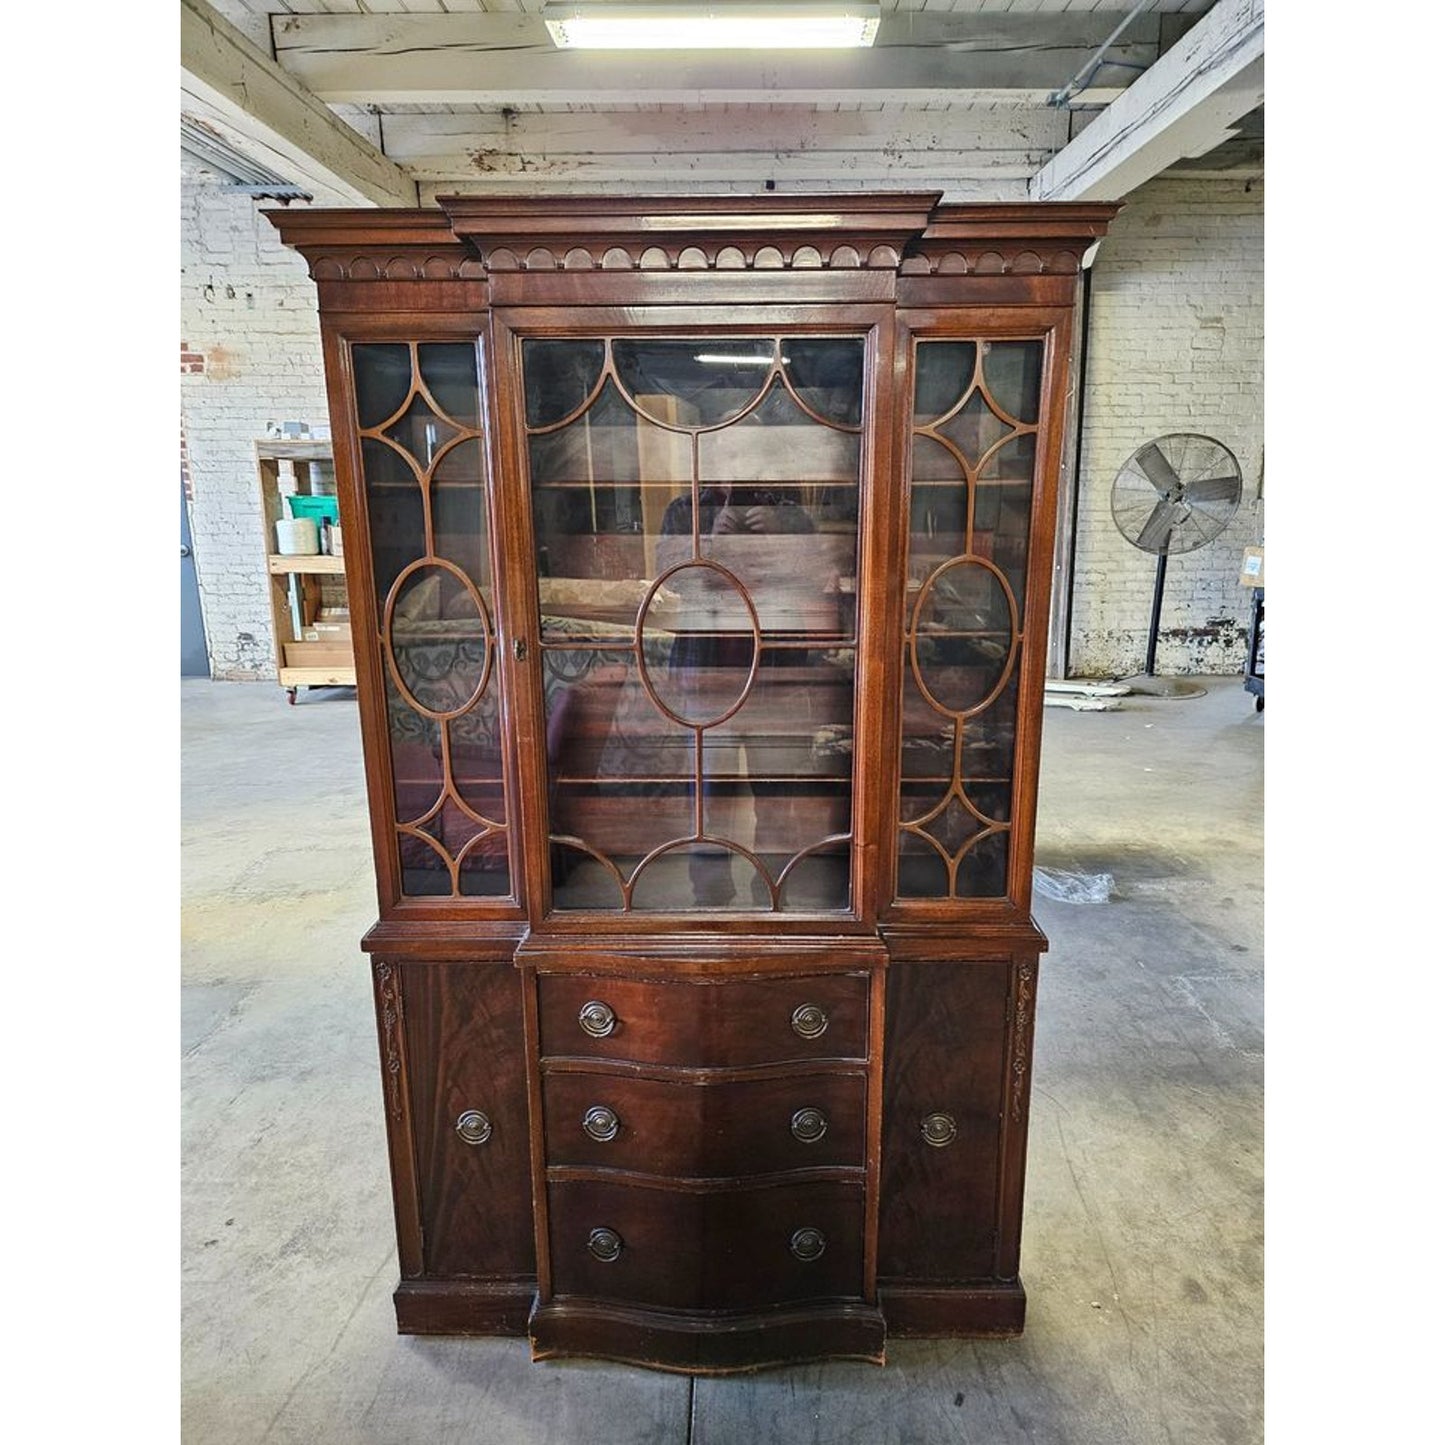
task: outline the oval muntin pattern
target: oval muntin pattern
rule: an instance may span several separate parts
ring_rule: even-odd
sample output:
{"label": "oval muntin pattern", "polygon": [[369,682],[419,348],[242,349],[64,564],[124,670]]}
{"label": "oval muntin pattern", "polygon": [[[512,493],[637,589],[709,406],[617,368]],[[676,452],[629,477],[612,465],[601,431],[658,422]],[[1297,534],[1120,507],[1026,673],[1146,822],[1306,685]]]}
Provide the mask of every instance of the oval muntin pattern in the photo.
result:
{"label": "oval muntin pattern", "polygon": [[[1022,639],[1018,604],[1005,576],[990,560],[962,553],[947,560],[933,571],[925,581],[914,603],[906,635],[910,670],[920,693],[932,708],[942,716],[959,721],[979,714],[992,705],[1009,681],[1016,664]],[[994,684],[981,701],[963,710],[951,708],[940,701],[926,683],[918,656],[919,623],[939,581],[945,574],[961,566],[975,566],[985,569],[992,577],[1005,598],[1009,611],[1009,650]]]}
{"label": "oval muntin pattern", "polygon": [[[412,561],[398,574],[387,597],[381,625],[381,641],[389,673],[406,703],[421,715],[443,722],[459,717],[473,707],[485,692],[491,677],[495,650],[492,622],[485,601],[476,585],[459,566],[445,558],[429,556]],[[463,703],[448,711],[439,711],[429,708],[417,699],[408,684],[396,656],[393,639],[393,630],[397,603],[408,581],[424,569],[434,569],[447,572],[460,583],[474,608],[481,627],[484,650],[480,678],[475,688]]]}
{"label": "oval muntin pattern", "polygon": [[[589,646],[613,649],[624,648],[637,658],[639,681],[652,705],[672,723],[693,733],[699,770],[703,732],[729,721],[745,704],[752,693],[765,644],[756,608],[745,585],[727,568],[694,552],[693,557],[668,569],[652,581],[639,606],[632,639],[627,643],[593,641]],[[707,568],[719,574],[747,607],[752,634],[752,658],[747,677],[732,705],[715,717],[699,721],[684,717],[662,699],[647,667],[643,636],[648,613],[659,590],[672,575],[686,568]],[[691,425],[667,422],[638,404],[619,375],[610,337],[606,339],[606,352],[602,368],[586,398],[565,417],[533,427],[521,416],[525,436],[536,437],[561,430],[582,418],[610,384],[629,409],[648,425],[693,438],[693,496],[698,491],[696,437],[730,428],[762,407],[775,388],[780,388],[807,419],[834,431],[861,435],[863,424],[832,420],[807,402],[792,383],[782,351],[783,341],[815,339],[812,334],[738,333],[735,339],[769,347],[772,357],[751,398],[720,421]],[[830,835],[809,844],[790,857],[775,882],[760,858],[741,844],[705,833],[702,815],[703,786],[698,773],[694,833],[659,844],[624,875],[616,863],[575,834],[550,834],[551,844],[575,850],[599,865],[618,887],[621,909],[630,911],[635,888],[645,869],[657,859],[678,850],[702,844],[745,857],[767,886],[773,912],[782,908],[782,892],[791,873],[806,859],[842,845],[851,847],[853,832]],[[816,339],[856,340],[863,349],[859,376],[861,413],[866,403],[866,339],[854,333],[818,333]],[[648,340],[705,344],[698,336],[647,332]],[[543,641],[543,648],[558,650],[562,644]]]}
{"label": "oval muntin pattern", "polygon": [[[744,706],[753,689],[761,659],[762,639],[760,622],[753,602],[744,584],[729,569],[710,559],[699,558],[678,563],[660,574],[650,585],[640,604],[635,626],[633,649],[637,659],[639,681],[653,704],[672,721],[699,734],[730,719]],[[709,719],[693,719],[682,716],[663,700],[650,674],[644,644],[644,634],[647,618],[658,593],[670,579],[686,570],[709,570],[718,574],[746,608],[752,634],[752,655],[746,678],[742,682],[738,696],[724,711]]]}

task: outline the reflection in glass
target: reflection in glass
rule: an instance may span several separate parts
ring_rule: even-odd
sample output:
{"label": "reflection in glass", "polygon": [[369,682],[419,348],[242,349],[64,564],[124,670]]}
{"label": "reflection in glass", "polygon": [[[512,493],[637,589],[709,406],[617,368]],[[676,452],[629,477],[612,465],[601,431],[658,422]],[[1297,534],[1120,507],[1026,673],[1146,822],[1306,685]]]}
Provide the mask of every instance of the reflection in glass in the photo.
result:
{"label": "reflection in glass", "polygon": [[836,426],[859,427],[862,413],[864,345],[861,339],[844,337],[823,338],[788,338],[783,341],[781,351],[788,381],[805,406]]}
{"label": "reflection in glass", "polygon": [[420,343],[417,348],[421,381],[442,413],[464,428],[480,427],[480,396],[477,384],[477,358],[474,344],[464,343]]}
{"label": "reflection in glass", "polygon": [[557,426],[531,419],[528,449],[544,655],[554,908],[837,911],[850,902],[853,689],[863,341],[856,337],[631,337],[554,344],[601,346],[600,386]]}
{"label": "reflection in glass", "polygon": [[1038,423],[1043,349],[1042,342],[1035,340],[1022,341],[993,341],[984,344],[984,379],[995,403],[1016,422],[1032,424]]}
{"label": "reflection in glass", "polygon": [[411,390],[412,372],[410,349],[406,343],[369,345],[353,347],[355,387],[358,425],[364,429],[381,427],[403,407]]}
{"label": "reflection in glass", "polygon": [[671,425],[698,428],[719,426],[735,418],[756,399],[774,367],[774,346],[770,340],[659,340],[630,338],[613,341],[612,350],[618,378],[635,405],[652,418]]}
{"label": "reflection in glass", "polygon": [[973,385],[978,344],[971,341],[930,341],[919,345],[916,352],[914,426],[929,425],[950,413]]}
{"label": "reflection in glass", "polygon": [[605,348],[600,341],[534,340],[523,342],[523,360],[527,423],[529,427],[551,426],[578,410],[592,392],[600,378]]}

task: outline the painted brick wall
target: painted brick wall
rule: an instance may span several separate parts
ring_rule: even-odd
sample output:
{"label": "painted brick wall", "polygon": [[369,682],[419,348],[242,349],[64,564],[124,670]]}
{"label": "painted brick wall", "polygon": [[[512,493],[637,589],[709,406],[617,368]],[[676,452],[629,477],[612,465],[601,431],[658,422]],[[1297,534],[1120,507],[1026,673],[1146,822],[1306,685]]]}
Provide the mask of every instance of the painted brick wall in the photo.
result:
{"label": "painted brick wall", "polygon": [[181,194],[181,387],[182,426],[191,482],[193,539],[213,676],[220,679],[274,678],[274,661],[254,446],[269,421],[325,422],[327,412],[314,287],[303,258],[283,247],[274,228],[249,196],[224,191],[217,177],[183,155]]}
{"label": "painted brick wall", "polygon": [[1144,442],[1168,432],[1198,432],[1216,438],[1236,453],[1243,473],[1244,499],[1229,528],[1214,543],[1168,562],[1156,671],[1161,674],[1240,672],[1243,668],[1250,593],[1237,585],[1243,549],[1263,541],[1263,502],[1255,502],[1263,456],[1263,183],[1168,179],[1154,179],[1128,197],[1096,259],[1083,441],[1070,666],[1079,676],[1132,675],[1144,668],[1156,559],[1126,542],[1114,525],[1108,502],[1118,467]]}

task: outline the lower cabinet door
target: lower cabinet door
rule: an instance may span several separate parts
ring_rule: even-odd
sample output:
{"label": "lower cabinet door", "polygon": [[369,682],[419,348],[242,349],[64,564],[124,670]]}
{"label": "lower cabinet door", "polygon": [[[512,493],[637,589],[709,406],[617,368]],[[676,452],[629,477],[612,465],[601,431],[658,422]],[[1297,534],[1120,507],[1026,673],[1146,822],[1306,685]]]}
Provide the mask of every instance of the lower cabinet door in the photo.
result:
{"label": "lower cabinet door", "polygon": [[995,1275],[1001,1175],[1001,1120],[1004,1106],[1010,964],[898,963],[888,971],[884,1063],[884,1108],[878,1273],[881,1278],[943,1282],[985,1279]]}
{"label": "lower cabinet door", "polygon": [[812,1300],[861,1297],[863,1281],[864,1186],[833,1181],[704,1192],[586,1180],[552,1183],[548,1190],[553,1294],[677,1309],[743,1311]]}
{"label": "lower cabinet door", "polygon": [[410,963],[402,966],[406,1039],[425,1274],[429,1277],[514,1276],[536,1273],[521,986],[517,971],[510,963]]}

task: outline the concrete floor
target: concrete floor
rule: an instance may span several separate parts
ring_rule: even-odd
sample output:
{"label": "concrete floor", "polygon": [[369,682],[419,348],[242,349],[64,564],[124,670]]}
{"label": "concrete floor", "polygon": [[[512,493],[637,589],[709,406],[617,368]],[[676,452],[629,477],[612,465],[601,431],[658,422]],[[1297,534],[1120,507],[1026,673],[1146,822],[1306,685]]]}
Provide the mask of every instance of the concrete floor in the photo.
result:
{"label": "concrete floor", "polygon": [[183,1078],[182,1413],[188,1445],[267,1441],[315,1445],[570,1445],[767,1445],[918,1442],[1237,1445],[1262,1439],[1262,720],[1236,677],[1219,679],[1197,700],[1131,699],[1115,714],[1047,711],[1037,862],[1053,868],[1114,874],[1116,895],[1102,906],[1038,901],[1035,914],[1053,942],[1041,978],[1022,1272],[1030,1297],[1027,1332],[1018,1342],[892,1342],[887,1368],[842,1363],[699,1381],[601,1363],[530,1363],[525,1341],[398,1337],[389,1297],[397,1276],[368,971],[356,945],[375,911],[355,705],[349,690],[310,692],[292,709],[276,686],[183,682]]}

